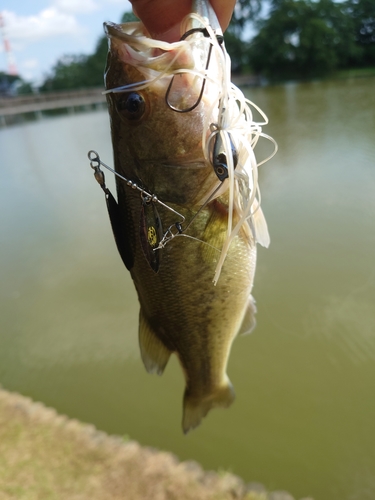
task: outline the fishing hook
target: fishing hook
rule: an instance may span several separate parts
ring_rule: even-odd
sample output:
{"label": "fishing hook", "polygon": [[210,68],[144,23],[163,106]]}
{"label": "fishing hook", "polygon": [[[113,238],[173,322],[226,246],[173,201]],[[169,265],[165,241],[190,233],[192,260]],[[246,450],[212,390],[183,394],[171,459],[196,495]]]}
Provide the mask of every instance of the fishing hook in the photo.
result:
{"label": "fishing hook", "polygon": [[[202,99],[206,83],[206,77],[204,77],[199,95],[197,101],[191,106],[187,108],[180,109],[172,105],[169,100],[169,97],[174,80],[176,75],[173,75],[166,92],[165,99],[167,106],[172,110],[179,113],[186,113],[191,111],[197,107]],[[209,38],[210,36],[208,30],[205,28],[193,28],[184,33],[180,39],[180,41],[184,40],[193,34],[198,32],[202,33],[204,37]],[[211,43],[208,50],[207,60],[204,71],[206,75],[210,62],[213,45]],[[220,45],[223,43],[224,39],[223,35],[216,35],[217,40]]]}

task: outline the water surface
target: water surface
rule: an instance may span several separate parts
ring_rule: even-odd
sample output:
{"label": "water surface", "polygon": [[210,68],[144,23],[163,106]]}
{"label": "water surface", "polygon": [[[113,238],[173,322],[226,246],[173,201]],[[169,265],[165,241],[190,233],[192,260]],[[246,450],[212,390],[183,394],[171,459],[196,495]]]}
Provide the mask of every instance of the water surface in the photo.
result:
{"label": "water surface", "polygon": [[[0,130],[0,250],[0,381],[6,389],[18,391],[111,433],[126,434],[145,444],[172,451],[182,459],[196,459],[206,468],[230,470],[249,481],[261,481],[270,489],[288,489],[295,497],[312,496],[317,500],[373,500],[375,496],[375,164],[375,80],[370,78],[269,87],[249,90],[249,97],[266,111],[271,123],[264,130],[278,140],[279,154],[261,169],[262,202],[272,238],[269,250],[260,249],[254,292],[258,304],[257,327],[252,335],[235,340],[228,370],[238,398],[229,411],[212,411],[200,427],[185,438],[180,429],[184,380],[178,364],[173,356],[162,378],[147,375],[140,360],[137,340],[138,302],[129,276],[117,254],[107,217],[103,194],[93,178],[86,156],[88,149],[96,149],[106,163],[112,163],[108,118],[104,111],[43,120]],[[108,185],[114,184],[107,174]]]}

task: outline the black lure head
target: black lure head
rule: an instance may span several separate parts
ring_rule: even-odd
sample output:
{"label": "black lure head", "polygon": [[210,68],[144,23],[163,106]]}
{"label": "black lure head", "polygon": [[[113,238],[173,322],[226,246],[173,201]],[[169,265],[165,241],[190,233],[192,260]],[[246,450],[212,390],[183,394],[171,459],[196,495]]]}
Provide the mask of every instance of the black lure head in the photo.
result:
{"label": "black lure head", "polygon": [[[212,164],[215,172],[219,180],[222,182],[229,176],[228,171],[228,162],[227,157],[222,139],[220,133],[217,133],[214,142],[212,158]],[[238,161],[238,154],[236,149],[232,140],[229,135],[230,140],[231,150],[233,161],[234,168],[236,168]]]}

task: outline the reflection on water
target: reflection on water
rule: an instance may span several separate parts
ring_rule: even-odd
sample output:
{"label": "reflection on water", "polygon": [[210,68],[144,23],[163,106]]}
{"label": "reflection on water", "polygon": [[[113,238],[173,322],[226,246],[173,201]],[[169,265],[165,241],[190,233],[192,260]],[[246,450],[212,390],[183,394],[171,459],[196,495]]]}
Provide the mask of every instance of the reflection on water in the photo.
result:
{"label": "reflection on water", "polygon": [[[139,358],[137,334],[138,305],[131,281],[117,254],[108,221],[103,196],[92,175],[86,155],[89,149],[96,149],[104,161],[111,164],[111,150],[107,115],[101,112],[45,120],[0,131],[0,225],[0,381],[6,388],[21,392],[111,433],[127,434],[145,444],[171,450],[183,459],[197,459],[207,468],[229,469],[249,480],[262,481],[270,488],[287,489],[297,497],[312,495],[318,500],[372,500],[375,496],[375,403],[373,393],[375,370],[375,196],[375,107],[374,78],[289,85],[250,90],[249,97],[267,112],[271,124],[264,130],[278,140],[279,154],[261,169],[261,184],[264,209],[272,236],[269,250],[260,249],[254,292],[258,305],[257,327],[252,335],[235,340],[228,370],[238,398],[230,410],[213,412],[194,433],[185,438],[180,432],[181,404],[184,383],[176,359],[172,359],[162,378],[147,376]],[[106,178],[113,191],[113,180]]]}
{"label": "reflection on water", "polygon": [[375,275],[374,272],[362,286],[352,289],[348,294],[324,297],[324,302],[318,306],[318,304],[312,304],[310,314],[305,317],[305,329],[308,334],[317,336],[322,335],[326,337],[329,341],[336,343],[339,348],[343,349],[353,362],[362,363],[370,360],[375,361],[375,311],[373,299],[375,296]]}

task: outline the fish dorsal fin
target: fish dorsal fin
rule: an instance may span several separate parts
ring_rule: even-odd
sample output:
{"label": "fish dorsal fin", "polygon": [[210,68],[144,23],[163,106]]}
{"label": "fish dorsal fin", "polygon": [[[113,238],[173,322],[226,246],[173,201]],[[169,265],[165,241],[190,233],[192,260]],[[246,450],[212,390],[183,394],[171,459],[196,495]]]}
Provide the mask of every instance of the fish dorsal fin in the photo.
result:
{"label": "fish dorsal fin", "polygon": [[141,308],[139,322],[139,340],[141,356],[145,367],[148,373],[155,373],[159,375],[162,375],[171,353],[158,338],[150,326],[143,313]]}
{"label": "fish dorsal fin", "polygon": [[251,333],[254,329],[256,325],[256,320],[255,315],[257,311],[256,304],[254,299],[252,295],[250,295],[246,311],[239,331],[239,335],[246,335]]}

